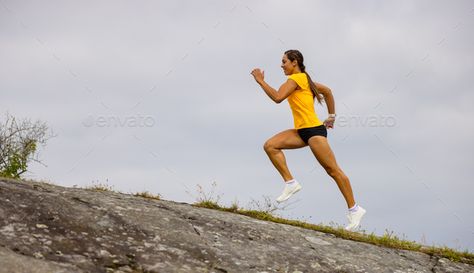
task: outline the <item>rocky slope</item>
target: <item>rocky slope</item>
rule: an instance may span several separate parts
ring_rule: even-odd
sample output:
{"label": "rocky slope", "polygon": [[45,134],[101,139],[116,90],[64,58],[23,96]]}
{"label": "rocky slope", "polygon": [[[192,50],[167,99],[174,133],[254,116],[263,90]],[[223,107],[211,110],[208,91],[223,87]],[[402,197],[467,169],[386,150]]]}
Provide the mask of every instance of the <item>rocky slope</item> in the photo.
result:
{"label": "rocky slope", "polygon": [[474,272],[474,266],[458,263],[420,253],[386,248],[337,238],[332,235],[292,226],[257,220],[246,216],[214,210],[194,207],[188,204],[161,200],[156,200],[108,191],[101,192],[77,188],[68,188],[42,183],[0,179],[0,272],[206,272],[413,272]]}

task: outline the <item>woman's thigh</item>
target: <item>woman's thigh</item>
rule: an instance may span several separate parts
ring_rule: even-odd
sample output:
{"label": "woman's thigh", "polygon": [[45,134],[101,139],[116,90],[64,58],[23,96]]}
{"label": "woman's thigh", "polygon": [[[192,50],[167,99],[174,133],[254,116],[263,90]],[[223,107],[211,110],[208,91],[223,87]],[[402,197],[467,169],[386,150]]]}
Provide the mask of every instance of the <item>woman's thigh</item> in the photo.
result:
{"label": "woman's thigh", "polygon": [[276,134],[266,141],[264,146],[265,148],[288,149],[294,149],[301,148],[307,146],[298,134],[296,130],[297,129],[289,129],[287,130],[286,130]]}
{"label": "woman's thigh", "polygon": [[322,136],[314,136],[310,138],[308,142],[311,150],[322,167],[326,168],[324,169],[336,170],[338,167],[334,154],[330,147],[326,137]]}

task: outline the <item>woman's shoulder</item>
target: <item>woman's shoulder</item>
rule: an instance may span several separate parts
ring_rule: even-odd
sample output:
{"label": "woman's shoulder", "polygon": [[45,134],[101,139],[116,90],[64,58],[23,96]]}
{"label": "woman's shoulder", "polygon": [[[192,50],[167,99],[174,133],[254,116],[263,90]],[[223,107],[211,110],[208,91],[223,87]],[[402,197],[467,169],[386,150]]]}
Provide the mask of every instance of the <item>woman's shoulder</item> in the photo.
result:
{"label": "woman's shoulder", "polygon": [[307,74],[304,72],[297,72],[299,73],[294,73],[290,75],[289,76],[289,77],[294,76],[302,76]]}
{"label": "woman's shoulder", "polygon": [[306,91],[310,89],[309,83],[307,78],[306,73],[302,72],[303,73],[295,73],[288,76],[288,79],[295,81],[298,86],[297,90]]}
{"label": "woman's shoulder", "polygon": [[296,73],[289,75],[288,78],[289,79],[297,80],[306,79],[306,74],[304,73]]}

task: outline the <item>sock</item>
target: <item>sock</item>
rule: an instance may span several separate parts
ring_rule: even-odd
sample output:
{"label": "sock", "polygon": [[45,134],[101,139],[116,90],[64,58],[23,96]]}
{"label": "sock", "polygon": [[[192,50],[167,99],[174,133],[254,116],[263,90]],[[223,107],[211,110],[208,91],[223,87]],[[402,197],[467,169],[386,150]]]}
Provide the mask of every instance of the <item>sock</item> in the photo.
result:
{"label": "sock", "polygon": [[292,186],[296,185],[296,179],[291,179],[293,180],[285,181],[286,185]]}
{"label": "sock", "polygon": [[349,211],[353,213],[354,212],[356,212],[359,208],[358,204],[356,203],[353,207],[349,208]]}

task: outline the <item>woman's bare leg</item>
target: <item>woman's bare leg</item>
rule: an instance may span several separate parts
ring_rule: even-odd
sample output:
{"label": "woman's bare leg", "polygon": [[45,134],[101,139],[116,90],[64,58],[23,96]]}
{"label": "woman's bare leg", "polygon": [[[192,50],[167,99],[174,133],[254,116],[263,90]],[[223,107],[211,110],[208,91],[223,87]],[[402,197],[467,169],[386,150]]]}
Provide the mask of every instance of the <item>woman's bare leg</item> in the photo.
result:
{"label": "woman's bare leg", "polygon": [[348,208],[354,207],[355,203],[354,198],[351,186],[349,179],[342,170],[337,164],[335,157],[330,147],[326,137],[322,136],[312,136],[308,142],[310,147],[313,153],[321,165],[332,178],[334,179],[338,186],[346,201]]}
{"label": "woman's bare leg", "polygon": [[284,180],[284,181],[288,181],[294,179],[290,172],[287,166],[285,157],[281,149],[295,149],[305,147],[306,145],[300,137],[295,129],[288,129],[277,134],[272,137],[266,141],[263,147],[269,158]]}

